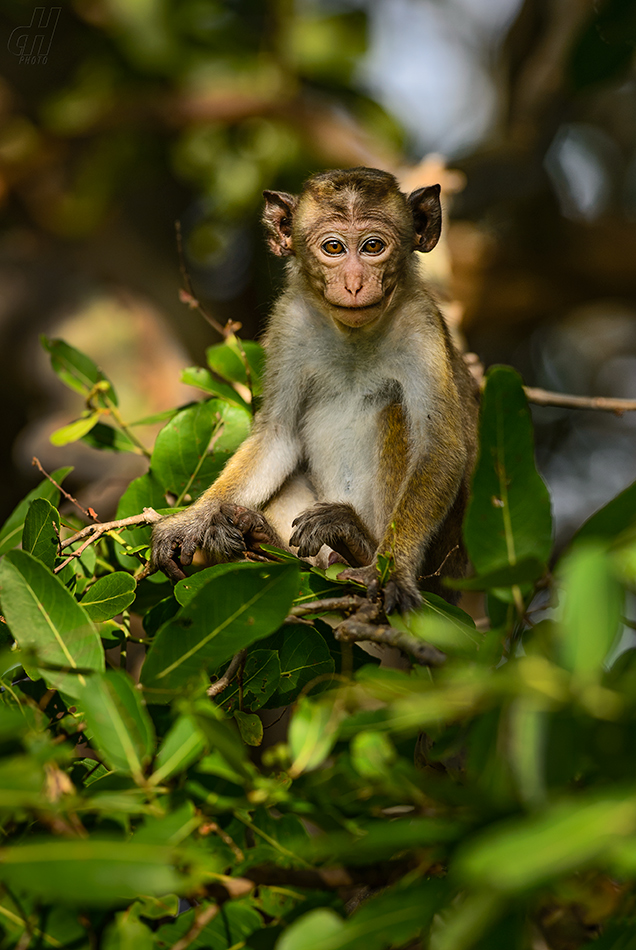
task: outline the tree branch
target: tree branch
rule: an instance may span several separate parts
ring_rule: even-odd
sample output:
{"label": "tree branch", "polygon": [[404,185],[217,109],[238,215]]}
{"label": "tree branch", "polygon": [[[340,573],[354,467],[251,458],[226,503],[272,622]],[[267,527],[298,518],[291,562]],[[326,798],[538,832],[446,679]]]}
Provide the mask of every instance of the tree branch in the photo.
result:
{"label": "tree branch", "polygon": [[236,654],[232,659],[225,673],[214,683],[207,689],[207,696],[212,697],[217,696],[228,687],[239,670],[247,655],[247,650],[243,649]]}
{"label": "tree branch", "polygon": [[528,401],[537,405],[577,409],[588,409],[612,412],[619,416],[628,411],[636,411],[636,399],[625,399],[596,396],[587,397],[553,392],[534,387],[524,387]]}
{"label": "tree branch", "polygon": [[89,525],[61,543],[61,550],[85,538],[85,542],[75,551],[70,554],[61,564],[56,567],[54,573],[58,573],[75,558],[79,557],[89,545],[95,542],[105,533],[136,525],[144,525],[156,523],[163,519],[153,508],[144,508],[142,514],[109,522]]}

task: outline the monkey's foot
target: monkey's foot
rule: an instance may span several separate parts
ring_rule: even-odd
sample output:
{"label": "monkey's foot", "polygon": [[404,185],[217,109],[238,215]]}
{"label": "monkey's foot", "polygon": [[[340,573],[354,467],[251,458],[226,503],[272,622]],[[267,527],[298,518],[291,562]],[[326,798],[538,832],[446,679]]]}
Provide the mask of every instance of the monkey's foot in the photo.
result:
{"label": "monkey's foot", "polygon": [[[387,614],[397,611],[403,613],[418,608],[422,602],[422,597],[415,583],[407,580],[394,573],[385,584],[383,590],[383,601],[384,609]],[[366,567],[356,568],[349,568],[339,574],[337,579],[354,581],[365,585],[367,589],[367,595],[370,600],[377,600],[381,589],[380,579],[376,565],[372,564]]]}
{"label": "monkey's foot", "polygon": [[319,503],[301,513],[291,524],[295,529],[290,539],[290,546],[298,548],[298,557],[315,557],[324,544],[344,558],[345,562],[355,567],[368,564],[372,558],[376,545],[353,508],[349,504],[333,503]]}

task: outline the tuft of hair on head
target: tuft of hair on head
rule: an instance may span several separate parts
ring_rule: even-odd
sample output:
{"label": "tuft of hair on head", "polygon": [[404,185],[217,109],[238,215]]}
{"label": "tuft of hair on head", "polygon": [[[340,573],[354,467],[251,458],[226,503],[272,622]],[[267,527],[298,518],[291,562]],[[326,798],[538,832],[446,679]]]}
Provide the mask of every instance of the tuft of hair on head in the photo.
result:
{"label": "tuft of hair on head", "polygon": [[309,193],[316,197],[332,197],[344,192],[350,193],[354,192],[370,200],[379,201],[386,199],[390,195],[402,195],[397,179],[390,173],[379,169],[362,166],[358,166],[347,169],[339,169],[318,173],[308,178],[303,187],[303,193]]}

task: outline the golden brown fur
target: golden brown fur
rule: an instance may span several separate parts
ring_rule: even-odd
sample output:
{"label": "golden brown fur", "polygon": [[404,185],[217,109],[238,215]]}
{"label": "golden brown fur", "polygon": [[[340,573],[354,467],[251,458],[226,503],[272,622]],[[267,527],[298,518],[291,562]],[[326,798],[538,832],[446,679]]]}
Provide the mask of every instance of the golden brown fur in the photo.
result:
{"label": "golden brown fur", "polygon": [[342,576],[364,582],[373,596],[378,590],[376,558],[385,553],[393,556],[394,568],[384,591],[385,609],[409,609],[420,603],[419,587],[449,595],[439,576],[462,576],[466,560],[461,538],[461,524],[474,457],[477,408],[477,390],[418,271],[412,251],[432,249],[440,235],[441,219],[438,185],[403,196],[393,176],[370,168],[324,173],[309,180],[299,197],[266,191],[265,222],[272,251],[288,259],[287,288],[276,305],[264,341],[267,357],[263,405],[252,433],[211,488],[186,511],[164,519],[153,532],[153,564],[177,579],[199,546],[217,560],[239,558],[247,548],[269,540],[325,562],[340,555],[351,565]]}

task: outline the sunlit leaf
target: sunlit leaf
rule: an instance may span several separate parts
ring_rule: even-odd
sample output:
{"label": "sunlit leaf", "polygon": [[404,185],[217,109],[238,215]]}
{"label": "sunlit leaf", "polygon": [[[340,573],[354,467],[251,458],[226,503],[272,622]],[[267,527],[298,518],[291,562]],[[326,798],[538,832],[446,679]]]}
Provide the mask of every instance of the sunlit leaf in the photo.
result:
{"label": "sunlit leaf", "polygon": [[155,700],[164,701],[191,679],[200,677],[202,670],[216,668],[241,649],[273,632],[282,624],[291,605],[298,581],[298,569],[292,562],[283,565],[235,564],[232,571],[212,579],[171,619],[158,632],[148,653],[142,673],[142,681],[146,689],[151,689]]}
{"label": "sunlit leaf", "polygon": [[110,381],[90,358],[61,339],[51,339],[41,336],[41,344],[50,355],[52,368],[61,380],[70,388],[86,397],[93,391],[98,384],[103,384],[102,395],[98,396],[99,402],[103,405],[107,405],[106,397],[117,406],[117,397]]}
{"label": "sunlit leaf", "polygon": [[99,578],[88,590],[81,599],[81,605],[95,622],[100,622],[108,620],[125,610],[132,604],[135,598],[136,582],[130,574],[123,572],[115,572]]}
{"label": "sunlit leaf", "polygon": [[25,520],[22,541],[23,550],[27,551],[47,566],[51,571],[54,567],[58,550],[59,540],[60,517],[56,508],[45,498],[37,498],[30,504]]}
{"label": "sunlit leaf", "polygon": [[154,749],[154,728],[142,702],[142,694],[135,686],[129,676],[120,670],[111,670],[105,675],[88,677],[88,684],[79,692],[78,701],[88,723],[91,734],[99,752],[110,767],[130,773],[137,782],[143,781],[143,771]]}
{"label": "sunlit leaf", "polygon": [[533,557],[537,562],[537,578],[542,571],[538,567],[546,564],[551,550],[552,528],[549,493],[535,466],[532,424],[520,376],[509,367],[498,366],[489,370],[483,396],[480,429],[480,452],[473,478],[472,494],[464,525],[464,534],[469,555],[478,574],[485,574],[508,565],[512,566]]}
{"label": "sunlit leaf", "polygon": [[[0,556],[12,548],[21,543],[24,521],[30,505],[36,498],[45,498],[55,506],[59,503],[60,492],[48,479],[43,479],[41,483],[34,489],[18,504],[0,530]],[[54,471],[51,476],[57,484],[61,484],[65,477],[72,471],[72,467],[65,467]]]}
{"label": "sunlit leaf", "polygon": [[4,615],[20,648],[25,651],[33,650],[37,656],[41,674],[49,685],[73,695],[87,683],[86,672],[104,670],[104,656],[99,635],[89,616],[59,580],[40,562],[26,551],[13,551],[6,555],[0,566],[0,598]]}
{"label": "sunlit leaf", "polygon": [[623,594],[611,571],[611,565],[603,545],[577,545],[560,563],[560,573],[564,587],[564,608],[560,626],[560,652],[562,660],[569,670],[583,678],[601,675],[603,662],[617,636],[623,601]]}
{"label": "sunlit leaf", "polygon": [[74,905],[107,906],[135,899],[139,894],[160,896],[167,893],[183,893],[205,878],[209,870],[214,869],[214,857],[208,853],[198,867],[191,865],[187,875],[177,868],[184,863],[180,851],[164,846],[123,841],[54,837],[0,849],[0,879],[18,894],[26,892],[41,900]]}
{"label": "sunlit leaf", "polygon": [[62,446],[79,440],[92,430],[99,420],[101,415],[100,411],[96,410],[86,412],[78,419],[54,431],[50,436],[50,440],[53,445]]}

